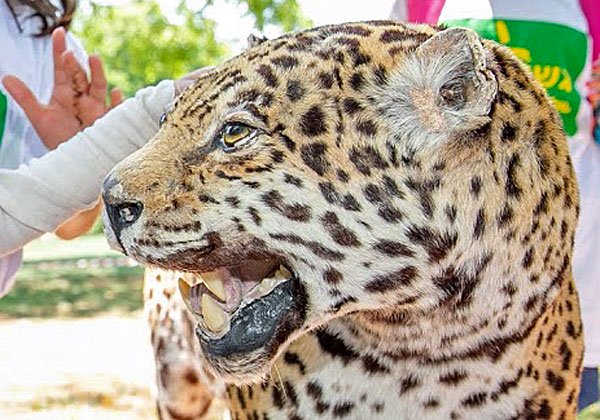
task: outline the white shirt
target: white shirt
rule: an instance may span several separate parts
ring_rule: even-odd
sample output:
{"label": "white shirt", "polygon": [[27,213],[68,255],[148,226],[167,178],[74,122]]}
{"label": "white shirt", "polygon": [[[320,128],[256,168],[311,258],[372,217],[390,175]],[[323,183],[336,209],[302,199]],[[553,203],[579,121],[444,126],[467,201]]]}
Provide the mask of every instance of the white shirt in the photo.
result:
{"label": "white shirt", "polygon": [[[0,80],[6,75],[14,75],[20,78],[32,91],[41,103],[48,103],[51,96],[54,77],[51,36],[37,37],[31,36],[38,29],[36,19],[28,19],[21,22],[22,32],[21,32],[6,2],[0,0]],[[0,94],[5,96],[7,103],[6,113],[0,117],[5,119],[0,125],[4,127],[0,135],[0,168],[17,168],[20,164],[29,162],[32,158],[41,156],[48,151],[21,109],[0,84]],[[20,266],[22,257],[22,252],[18,250],[9,255],[0,258],[0,297],[7,292],[14,281],[15,274]],[[72,50],[80,63],[87,63],[87,56],[78,41],[68,32],[66,39],[68,48]]]}

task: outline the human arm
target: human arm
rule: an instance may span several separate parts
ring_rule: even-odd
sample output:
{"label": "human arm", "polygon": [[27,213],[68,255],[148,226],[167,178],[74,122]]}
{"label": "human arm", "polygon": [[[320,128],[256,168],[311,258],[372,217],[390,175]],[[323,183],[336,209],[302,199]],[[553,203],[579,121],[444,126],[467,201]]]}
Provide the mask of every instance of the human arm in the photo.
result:
{"label": "human arm", "polygon": [[[100,58],[93,55],[87,58],[83,49],[73,37],[69,38],[72,50],[67,50],[67,34],[63,28],[57,28],[52,34],[53,88],[49,103],[41,103],[25,83],[15,76],[9,76],[2,80],[7,90],[24,111],[39,138],[49,150],[55,149],[58,145],[72,137],[78,132],[92,124],[110,109],[122,102],[122,93],[117,89],[113,89],[110,96],[110,103],[106,104],[107,82]],[[63,239],[72,239],[86,232],[91,228],[101,209],[101,204],[75,215],[56,230],[56,235]],[[81,63],[88,62],[89,78]]]}
{"label": "human arm", "polygon": [[0,229],[3,233],[0,243],[0,256],[21,247],[29,241],[46,232],[51,232],[76,212],[93,207],[99,195],[102,181],[115,164],[145,144],[158,130],[159,118],[174,98],[174,81],[164,81],[154,87],[144,89],[97,121],[94,125],[77,134],[74,138],[39,159],[35,159],[27,166],[23,165],[17,170],[0,170]]}
{"label": "human arm", "polygon": [[[100,57],[94,56],[89,57],[90,79],[85,73],[77,61],[72,51],[63,53],[62,60],[65,71],[71,80],[72,89],[78,93],[77,105],[78,117],[82,128],[90,126],[109,110],[115,107],[122,102],[122,94],[120,90],[114,88],[110,94],[110,104],[106,105],[107,83]],[[99,199],[97,204],[90,209],[81,211],[62,224],[54,231],[55,235],[64,240],[72,240],[89,231],[98,217],[102,209],[102,203]]]}

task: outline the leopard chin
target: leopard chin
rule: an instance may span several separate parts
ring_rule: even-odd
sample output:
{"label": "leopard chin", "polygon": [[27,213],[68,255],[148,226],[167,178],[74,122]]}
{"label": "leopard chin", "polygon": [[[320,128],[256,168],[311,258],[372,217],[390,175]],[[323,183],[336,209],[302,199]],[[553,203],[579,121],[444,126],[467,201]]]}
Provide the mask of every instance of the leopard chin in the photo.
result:
{"label": "leopard chin", "polygon": [[307,296],[302,283],[292,271],[275,260],[246,260],[237,265],[228,267],[218,267],[208,272],[194,273],[182,273],[179,282],[179,290],[188,309],[194,316],[197,322],[196,333],[204,356],[215,373],[227,380],[228,378],[251,382],[261,378],[268,370],[271,361],[275,359],[281,347],[295,332],[300,330],[306,319],[307,305]]}
{"label": "leopard chin", "polygon": [[258,378],[262,378],[269,368],[271,361],[275,360],[280,348],[294,332],[299,330],[304,323],[306,310],[305,294],[301,283],[296,281],[289,281],[275,288],[270,294],[251,303],[241,309],[232,317],[229,331],[219,338],[215,338],[198,324],[196,333],[203,351],[215,371],[226,380],[231,377],[237,382],[241,380],[252,382]]}

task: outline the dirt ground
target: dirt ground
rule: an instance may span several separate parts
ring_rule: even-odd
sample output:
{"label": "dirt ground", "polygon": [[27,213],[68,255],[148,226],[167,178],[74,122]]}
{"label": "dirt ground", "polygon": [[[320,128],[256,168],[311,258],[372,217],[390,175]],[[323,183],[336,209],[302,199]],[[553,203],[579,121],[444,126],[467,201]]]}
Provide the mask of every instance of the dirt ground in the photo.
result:
{"label": "dirt ground", "polygon": [[116,316],[71,320],[16,320],[0,322],[0,420],[96,419],[118,420],[155,419],[154,404],[151,396],[154,368],[147,327],[140,314],[130,317]]}

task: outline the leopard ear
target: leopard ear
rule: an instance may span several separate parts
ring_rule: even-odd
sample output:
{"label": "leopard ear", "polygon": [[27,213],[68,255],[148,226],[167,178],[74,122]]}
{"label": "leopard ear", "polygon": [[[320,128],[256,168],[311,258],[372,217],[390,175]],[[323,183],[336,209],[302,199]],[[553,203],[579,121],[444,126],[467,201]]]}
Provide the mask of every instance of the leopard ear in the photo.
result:
{"label": "leopard ear", "polygon": [[488,67],[485,50],[478,35],[473,31],[468,29],[454,28],[440,32],[421,45],[417,50],[417,54],[430,70],[430,86],[439,96],[439,105],[449,110],[465,112],[475,116],[482,116],[488,114],[497,91],[497,82],[493,73]]}
{"label": "leopard ear", "polygon": [[383,93],[388,108],[392,110],[394,120],[401,132],[418,130],[422,134],[429,133],[429,140],[433,137],[448,137],[458,131],[472,130],[486,123],[498,88],[496,79],[488,64],[488,55],[479,37],[474,31],[468,29],[452,28],[435,34],[402,60],[386,86],[387,94]]}
{"label": "leopard ear", "polygon": [[259,36],[252,34],[250,34],[247,39],[247,49],[257,46],[268,40],[265,36],[261,35]]}

